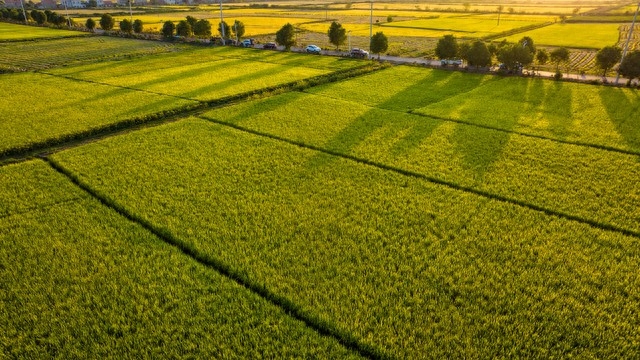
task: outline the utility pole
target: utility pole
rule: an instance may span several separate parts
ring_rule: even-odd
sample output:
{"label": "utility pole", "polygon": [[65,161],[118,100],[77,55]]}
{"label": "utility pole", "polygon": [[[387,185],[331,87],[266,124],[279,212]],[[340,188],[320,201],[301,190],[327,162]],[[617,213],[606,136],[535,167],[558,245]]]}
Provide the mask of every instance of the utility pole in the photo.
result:
{"label": "utility pole", "polygon": [[130,20],[133,25],[132,14],[132,4],[133,0],[128,0],[130,13]]}
{"label": "utility pole", "polygon": [[65,6],[65,10],[67,18],[67,23],[70,28],[71,26],[71,19],[70,19],[68,10],[67,3],[68,0],[63,0],[63,2]]}
{"label": "utility pole", "polygon": [[23,0],[21,0],[21,6],[23,14],[25,21],[25,25],[28,25],[28,22],[27,17],[24,6]]}
{"label": "utility pole", "polygon": [[372,33],[373,9],[373,1],[371,1],[370,4],[370,44],[369,49],[371,52],[371,45]]}
{"label": "utility pole", "polygon": [[[631,39],[638,13],[640,10],[640,2],[639,2],[631,25],[624,49],[620,62],[621,65],[628,51],[629,44]],[[620,75],[619,69],[618,69],[616,78],[615,83],[617,86],[619,81]]]}
{"label": "utility pole", "polygon": [[223,13],[222,4],[222,0],[220,0],[220,25],[222,40],[223,44],[225,44],[225,29],[223,23]]}
{"label": "utility pole", "polygon": [[350,30],[347,32],[348,36],[348,43],[349,51],[351,51],[351,30]]}

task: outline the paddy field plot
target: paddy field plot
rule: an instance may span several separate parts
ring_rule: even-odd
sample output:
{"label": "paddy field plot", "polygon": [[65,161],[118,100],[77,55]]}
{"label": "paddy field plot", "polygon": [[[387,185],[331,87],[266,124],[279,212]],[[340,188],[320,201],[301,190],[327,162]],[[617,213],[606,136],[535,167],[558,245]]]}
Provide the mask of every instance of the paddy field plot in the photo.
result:
{"label": "paddy field plot", "polygon": [[35,145],[43,145],[67,138],[78,133],[89,132],[99,128],[111,126],[119,122],[138,119],[142,121],[149,116],[195,105],[197,102],[174,97],[79,81],[37,73],[19,73],[0,75],[0,91],[3,95],[0,105],[2,116],[0,120],[0,154],[13,150],[27,149]]}
{"label": "paddy field plot", "polygon": [[125,39],[115,37],[99,36],[58,39],[43,41],[14,42],[0,43],[0,51],[2,55],[0,59],[0,66],[14,71],[35,70],[45,69],[53,67],[76,65],[81,63],[111,60],[177,51],[186,49],[183,45],[141,40]]}
{"label": "paddy field plot", "polygon": [[637,239],[531,209],[433,183],[376,166],[197,119],[186,120],[132,133],[55,154],[52,159],[95,193],[183,242],[191,252],[226,264],[234,274],[254,285],[290,300],[313,320],[372,349],[376,354],[402,358],[436,357],[565,356],[625,357],[634,353],[633,340],[640,335],[637,328],[640,279],[635,274],[640,261]]}
{"label": "paddy field plot", "polygon": [[518,42],[523,36],[528,36],[535,40],[536,45],[561,46],[567,47],[600,49],[601,47],[616,45],[619,40],[619,28],[621,24],[615,23],[557,23],[552,25],[506,37],[506,40],[510,42]]}
{"label": "paddy field plot", "polygon": [[30,40],[43,38],[71,37],[76,36],[86,36],[87,33],[76,31],[72,31],[42,27],[22,25],[0,22],[0,43],[7,41],[13,41]]}
{"label": "paddy field plot", "polygon": [[359,358],[333,339],[319,335],[303,323],[290,317],[283,310],[214,270],[192,259],[143,228],[102,204],[43,161],[30,161],[0,168],[0,297],[0,354],[4,357],[31,358],[60,357],[106,358],[110,357],[133,358],[159,357],[250,358],[267,357],[278,358],[307,357]]}
{"label": "paddy field plot", "polygon": [[[549,138],[554,140],[567,141],[631,152],[640,154],[640,133],[637,125],[640,118],[640,95],[634,90],[532,79],[510,78],[399,66],[354,79],[307,90],[312,93],[386,109],[413,113]],[[380,91],[381,83],[387,91]]]}

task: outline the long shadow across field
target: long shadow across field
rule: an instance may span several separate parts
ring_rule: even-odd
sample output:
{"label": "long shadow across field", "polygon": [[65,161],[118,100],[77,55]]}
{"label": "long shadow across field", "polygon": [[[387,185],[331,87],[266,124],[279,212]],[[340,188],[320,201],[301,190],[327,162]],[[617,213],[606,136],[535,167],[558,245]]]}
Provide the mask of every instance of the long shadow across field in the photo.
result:
{"label": "long shadow across field", "polygon": [[640,151],[640,93],[636,91],[626,91],[622,89],[614,88],[602,87],[599,92],[601,101],[606,110],[610,120],[615,127],[619,135],[623,138],[630,148],[636,151]]}

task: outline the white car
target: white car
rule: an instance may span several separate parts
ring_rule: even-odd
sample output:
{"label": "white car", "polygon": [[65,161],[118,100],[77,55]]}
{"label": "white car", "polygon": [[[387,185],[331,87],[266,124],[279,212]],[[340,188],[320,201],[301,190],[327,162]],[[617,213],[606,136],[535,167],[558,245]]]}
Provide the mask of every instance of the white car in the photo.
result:
{"label": "white car", "polygon": [[308,45],[306,48],[306,52],[309,53],[320,54],[321,50],[321,48],[315,45]]}

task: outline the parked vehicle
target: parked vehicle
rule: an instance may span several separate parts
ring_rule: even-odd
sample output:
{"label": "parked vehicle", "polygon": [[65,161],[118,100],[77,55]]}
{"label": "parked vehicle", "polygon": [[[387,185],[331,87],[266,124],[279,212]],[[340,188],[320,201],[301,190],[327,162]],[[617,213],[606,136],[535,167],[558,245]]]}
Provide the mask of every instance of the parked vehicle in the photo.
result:
{"label": "parked vehicle", "polygon": [[312,44],[313,45],[309,45],[306,47],[306,51],[307,53],[320,54],[321,52],[321,48],[317,46]]}
{"label": "parked vehicle", "polygon": [[460,59],[442,59],[441,62],[441,66],[447,66],[451,65],[456,67],[462,65],[462,60]]}
{"label": "parked vehicle", "polygon": [[272,42],[268,42],[263,45],[263,49],[277,49],[277,47],[276,43]]}
{"label": "parked vehicle", "polygon": [[362,49],[357,48],[353,48],[350,53],[350,56],[356,58],[368,58],[370,53]]}
{"label": "parked vehicle", "polygon": [[244,47],[251,47],[255,44],[254,43],[253,39],[245,39],[241,42],[241,46]]}

